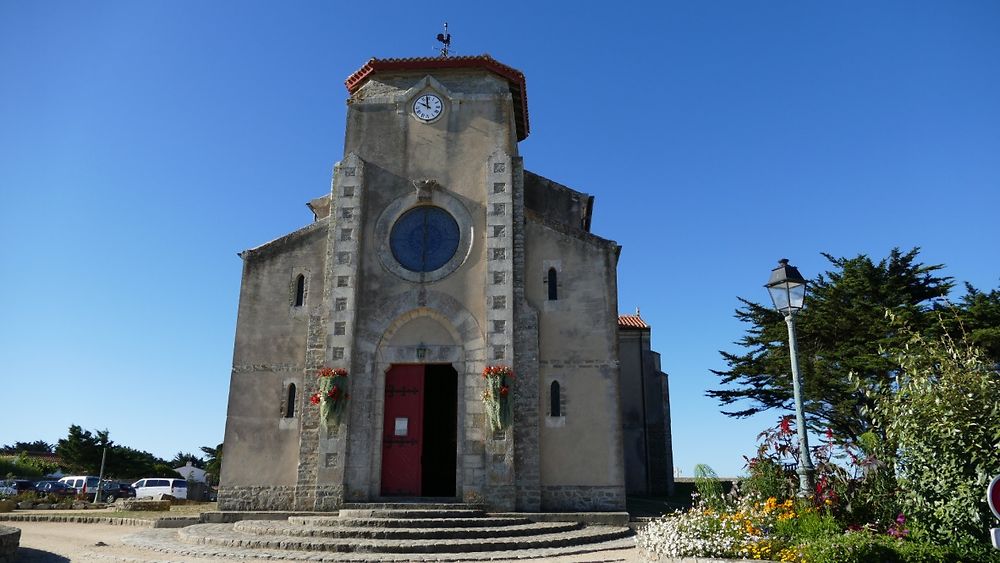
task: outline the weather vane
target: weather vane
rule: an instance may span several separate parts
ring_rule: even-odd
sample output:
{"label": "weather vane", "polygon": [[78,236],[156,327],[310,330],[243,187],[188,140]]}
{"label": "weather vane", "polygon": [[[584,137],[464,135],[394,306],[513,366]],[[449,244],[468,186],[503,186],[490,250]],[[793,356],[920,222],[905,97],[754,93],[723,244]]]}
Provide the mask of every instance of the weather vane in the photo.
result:
{"label": "weather vane", "polygon": [[449,56],[449,52],[451,40],[451,36],[448,32],[448,24],[446,21],[444,24],[444,32],[437,34],[437,40],[443,44],[440,51],[441,57],[445,57]]}

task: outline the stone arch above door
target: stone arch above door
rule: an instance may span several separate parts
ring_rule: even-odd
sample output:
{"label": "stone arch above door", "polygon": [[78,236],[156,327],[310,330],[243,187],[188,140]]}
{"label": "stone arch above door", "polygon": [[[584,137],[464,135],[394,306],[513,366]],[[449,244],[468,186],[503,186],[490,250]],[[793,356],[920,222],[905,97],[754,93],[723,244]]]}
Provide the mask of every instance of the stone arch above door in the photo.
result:
{"label": "stone arch above door", "polygon": [[[485,343],[479,324],[460,302],[445,293],[425,290],[416,290],[391,297],[378,306],[378,313],[366,319],[359,318],[359,329],[356,347],[357,361],[356,370],[365,377],[354,380],[355,389],[364,386],[364,397],[370,408],[354,410],[359,418],[352,421],[356,428],[368,429],[366,439],[351,445],[356,448],[369,448],[368,456],[352,454],[347,473],[349,500],[365,500],[377,498],[380,493],[381,446],[384,405],[385,374],[393,364],[418,363],[450,363],[457,372],[459,385],[457,410],[458,438],[456,489],[459,496],[466,497],[470,491],[478,491],[481,484],[474,482],[475,475],[483,475],[481,460],[477,463],[466,458],[465,453],[482,452],[485,439],[482,421],[482,404],[479,397],[482,390],[481,373],[485,363]],[[408,324],[431,321],[441,329],[435,332],[438,342],[415,342],[406,333]]]}

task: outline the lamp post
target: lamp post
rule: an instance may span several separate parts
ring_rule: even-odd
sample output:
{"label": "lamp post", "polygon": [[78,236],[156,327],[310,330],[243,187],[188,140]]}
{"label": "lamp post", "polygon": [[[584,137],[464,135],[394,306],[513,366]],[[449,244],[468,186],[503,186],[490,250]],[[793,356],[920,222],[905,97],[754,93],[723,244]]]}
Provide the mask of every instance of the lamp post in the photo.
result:
{"label": "lamp post", "polygon": [[778,267],[773,270],[766,286],[776,309],[783,314],[788,328],[790,355],[797,428],[799,441],[799,461],[797,471],[799,478],[799,496],[810,496],[813,492],[813,478],[814,468],[810,456],[806,424],[805,423],[797,356],[797,348],[795,330],[795,315],[803,306],[807,282],[795,267],[789,265],[787,259],[780,259]]}

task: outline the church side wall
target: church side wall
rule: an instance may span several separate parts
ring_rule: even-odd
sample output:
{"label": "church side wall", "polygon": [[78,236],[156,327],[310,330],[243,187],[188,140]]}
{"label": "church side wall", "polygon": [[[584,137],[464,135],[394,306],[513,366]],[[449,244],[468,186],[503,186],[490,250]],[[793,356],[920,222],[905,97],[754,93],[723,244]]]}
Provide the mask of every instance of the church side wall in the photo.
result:
{"label": "church side wall", "polygon": [[[612,243],[587,240],[555,230],[542,223],[529,220],[526,225],[527,257],[525,292],[529,303],[539,311],[539,387],[541,474],[541,510],[624,510],[625,497],[618,373],[617,323],[616,250]],[[553,381],[558,382],[562,401],[558,417],[551,412],[550,395]],[[556,269],[556,299],[549,299],[549,269]]]}
{"label": "church side wall", "polygon": [[[318,322],[322,307],[324,252],[326,240],[326,220],[245,254],[224,444],[227,460],[254,460],[253,463],[224,462],[219,495],[220,509],[290,509],[297,475],[300,420],[311,406],[306,395],[305,360],[307,337],[311,325]],[[289,383],[296,387],[293,417],[286,417]],[[303,275],[304,286],[303,305],[295,306],[297,277]]]}

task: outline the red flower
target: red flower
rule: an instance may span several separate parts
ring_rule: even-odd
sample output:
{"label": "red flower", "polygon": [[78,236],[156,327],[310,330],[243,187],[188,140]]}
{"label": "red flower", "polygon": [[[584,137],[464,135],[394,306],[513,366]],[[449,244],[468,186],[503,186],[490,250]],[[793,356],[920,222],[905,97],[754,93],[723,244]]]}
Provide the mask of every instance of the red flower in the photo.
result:
{"label": "red flower", "polygon": [[338,396],[340,391],[338,386],[334,385],[327,393],[327,396],[335,400],[336,400]]}
{"label": "red flower", "polygon": [[317,373],[318,377],[345,377],[349,374],[345,368],[338,368],[322,367]]}
{"label": "red flower", "polygon": [[314,405],[318,404],[321,402],[321,398],[319,393],[316,393],[311,396],[310,397],[310,402]]}
{"label": "red flower", "polygon": [[509,387],[505,385],[500,387],[499,392],[501,397],[505,397],[508,395],[509,391]]}
{"label": "red flower", "polygon": [[780,434],[786,435],[792,433],[791,426],[791,416],[786,416],[782,418],[780,424]]}

